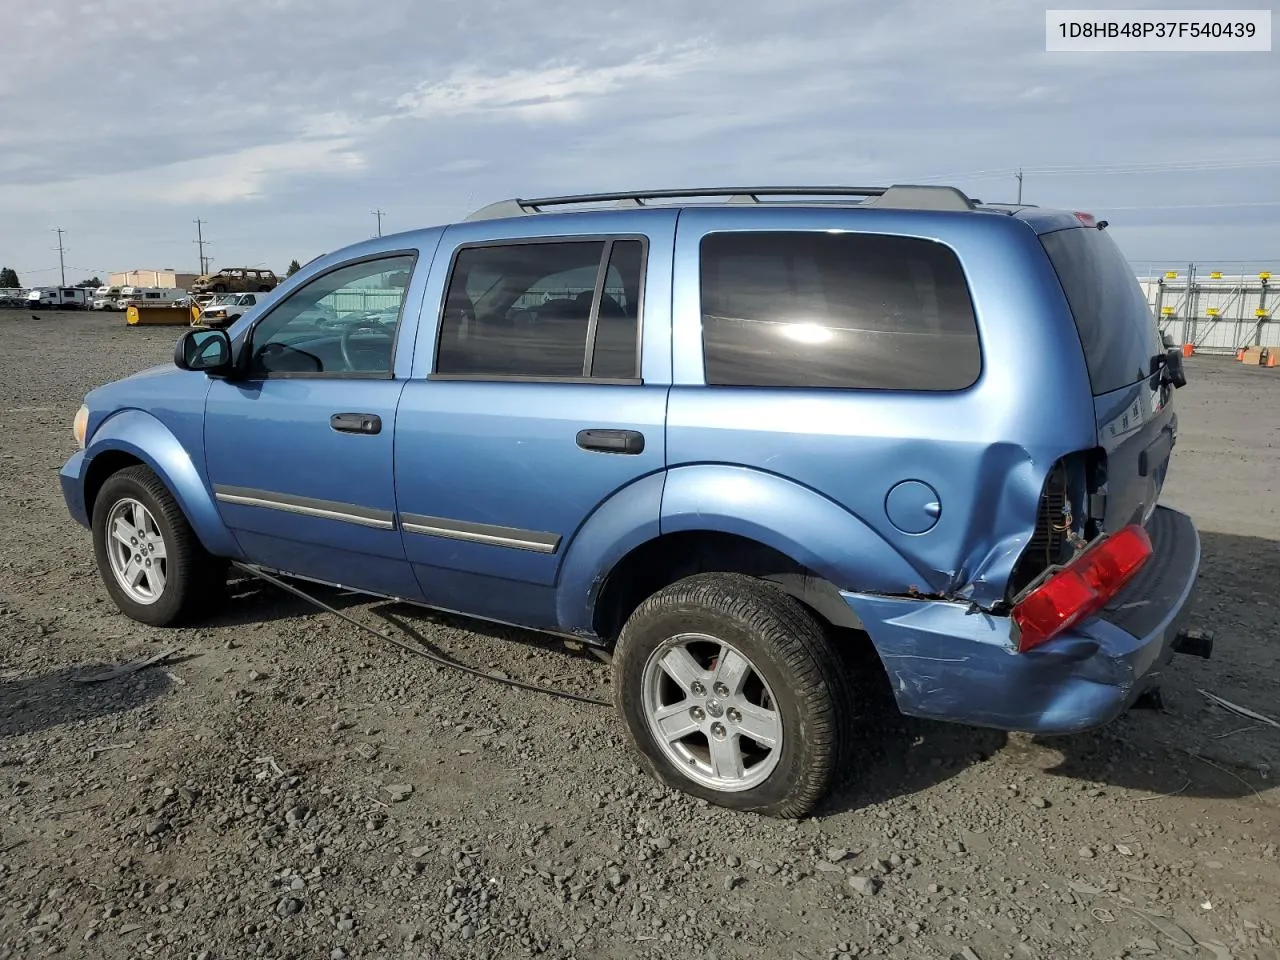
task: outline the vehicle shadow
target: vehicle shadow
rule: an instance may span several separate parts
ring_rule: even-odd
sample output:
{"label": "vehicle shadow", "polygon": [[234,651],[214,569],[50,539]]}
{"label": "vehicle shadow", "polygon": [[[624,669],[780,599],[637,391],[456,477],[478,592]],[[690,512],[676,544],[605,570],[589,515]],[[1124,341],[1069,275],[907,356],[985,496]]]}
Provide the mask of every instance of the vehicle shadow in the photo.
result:
{"label": "vehicle shadow", "polygon": [[437,611],[409,604],[385,603],[370,610],[393,631],[403,632],[406,639],[441,657],[452,659],[451,655],[434,644],[426,633],[434,627],[442,627],[505,643],[512,643],[599,667],[601,660],[586,647],[569,647],[562,637],[513,626],[472,619],[462,615]]}
{"label": "vehicle shadow", "polygon": [[[394,601],[343,589],[282,577],[284,582],[332,608],[381,633],[400,634],[439,657],[450,659],[450,654],[440,649],[427,635],[439,627],[500,642],[514,643],[598,665],[600,660],[588,650],[567,647],[562,637],[531,630],[477,619],[403,602]],[[317,614],[333,616],[320,607],[260,578],[234,571],[228,582],[227,603],[201,626],[236,627]]]}
{"label": "vehicle shadow", "polygon": [[89,722],[106,716],[128,712],[158,698],[168,691],[172,684],[162,670],[150,668],[94,684],[78,683],[76,678],[82,678],[111,669],[116,664],[85,664],[28,677],[21,677],[0,681],[0,739],[36,733],[59,726]]}
{"label": "vehicle shadow", "polygon": [[1244,799],[1274,806],[1280,762],[1280,729],[1236,715],[1208,701],[1199,691],[1206,690],[1280,721],[1280,636],[1272,599],[1280,571],[1280,541],[1201,531],[1202,557],[1198,594],[1187,626],[1216,633],[1216,645],[1211,661],[1179,655],[1167,669],[1160,685],[1162,703],[1158,709],[1131,709],[1112,723],[1091,732],[1066,736],[1031,736],[903,717],[898,713],[884,669],[862,649],[852,653],[849,668],[862,677],[859,745],[847,781],[830,796],[822,812],[826,816],[854,810],[937,786],[974,764],[999,759],[1012,776],[1037,771],[1052,777],[1157,796],[1177,794],[1209,799]]}
{"label": "vehicle shadow", "polygon": [[[226,602],[201,626],[218,627],[238,627],[290,619],[324,612],[318,607],[259,578],[234,570],[228,580]],[[377,598],[347,590],[301,581],[293,581],[282,577],[291,585],[313,596],[327,605],[341,611],[367,604],[378,602]]]}

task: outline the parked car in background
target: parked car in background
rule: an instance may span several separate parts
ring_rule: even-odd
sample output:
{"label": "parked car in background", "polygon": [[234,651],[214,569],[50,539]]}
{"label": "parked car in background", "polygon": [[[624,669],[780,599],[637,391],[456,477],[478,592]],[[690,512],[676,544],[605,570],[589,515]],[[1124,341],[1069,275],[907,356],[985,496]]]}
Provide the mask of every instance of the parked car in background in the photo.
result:
{"label": "parked car in background", "polygon": [[281,280],[270,269],[243,268],[224,268],[212,274],[200,275],[193,283],[191,289],[193,293],[258,292],[267,292],[275,288]]}
{"label": "parked car in background", "polygon": [[[1190,517],[1158,504],[1179,430],[1174,393],[1185,382],[1180,352],[1164,348],[1155,319],[1105,222],[1083,213],[977,202],[952,187],[881,188],[723,188],[498,202],[456,223],[364,241],[311,262],[257,309],[220,329],[189,329],[176,345],[174,370],[127,378],[91,391],[73,421],[78,450],[60,472],[68,511],[90,530],[104,587],[122,612],[152,626],[194,621],[223,602],[228,562],[562,635],[595,646],[612,661],[612,695],[640,762],[662,782],[723,806],[789,817],[806,815],[850,764],[854,745],[876,728],[858,718],[858,670],[881,673],[906,715],[1057,735],[1108,723],[1159,682],[1175,652],[1209,654],[1184,628],[1200,565],[1200,538]],[[339,316],[318,324],[319,306]]]}
{"label": "parked car in background", "polygon": [[215,327],[226,327],[246,312],[263,301],[264,297],[260,294],[245,293],[243,294],[226,294],[217,296],[202,306],[198,317],[193,320],[192,325]]}

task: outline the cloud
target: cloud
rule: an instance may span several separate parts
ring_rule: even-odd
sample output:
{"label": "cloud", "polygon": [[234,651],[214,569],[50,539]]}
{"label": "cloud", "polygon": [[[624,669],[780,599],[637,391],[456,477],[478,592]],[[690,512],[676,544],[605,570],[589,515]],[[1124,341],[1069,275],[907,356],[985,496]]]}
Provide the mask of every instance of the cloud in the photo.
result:
{"label": "cloud", "polygon": [[425,82],[396,100],[397,107],[409,116],[424,120],[470,116],[493,121],[513,118],[528,122],[549,121],[570,122],[584,118],[590,108],[606,97],[624,89],[633,94],[638,89],[670,83],[708,63],[711,52],[703,45],[695,43],[647,52],[622,63],[593,66],[579,62],[562,62],[486,75],[474,66],[456,70],[446,80]]}
{"label": "cloud", "polygon": [[0,204],[15,209],[37,205],[74,205],[94,202],[96,198],[110,198],[111,204],[123,207],[152,204],[223,204],[258,198],[280,178],[311,174],[349,175],[364,168],[366,162],[352,138],[302,140],[257,146],[136,170],[50,182],[17,188],[0,186]]}

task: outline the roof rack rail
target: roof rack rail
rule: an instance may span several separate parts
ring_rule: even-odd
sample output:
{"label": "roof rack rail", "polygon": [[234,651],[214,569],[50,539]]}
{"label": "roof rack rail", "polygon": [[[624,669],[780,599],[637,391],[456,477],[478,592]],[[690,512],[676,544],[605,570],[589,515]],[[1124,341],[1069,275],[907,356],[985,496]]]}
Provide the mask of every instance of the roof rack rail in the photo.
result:
{"label": "roof rack rail", "polygon": [[1009,215],[1013,215],[1025,209],[1037,209],[1039,205],[1026,203],[1006,202],[983,202],[978,200],[974,200],[975,205],[980,206],[982,209],[994,212],[1002,212]]}
{"label": "roof rack rail", "polygon": [[882,208],[944,211],[953,210],[971,211],[979,204],[955,187],[936,185],[911,185],[903,184],[886,187],[797,186],[718,187],[584,194],[498,201],[476,210],[464,219],[469,221],[522,216],[543,212],[543,208],[569,205],[612,203],[619,207],[642,208],[647,200],[711,197],[728,197],[728,203],[761,203],[760,198],[770,196],[854,197],[863,198],[860,205]]}

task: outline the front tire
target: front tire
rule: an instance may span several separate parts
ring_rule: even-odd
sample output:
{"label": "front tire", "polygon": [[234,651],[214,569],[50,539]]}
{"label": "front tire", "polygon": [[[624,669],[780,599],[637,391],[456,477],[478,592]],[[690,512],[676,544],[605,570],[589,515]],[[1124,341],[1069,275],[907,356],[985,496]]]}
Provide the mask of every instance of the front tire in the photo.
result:
{"label": "front tire", "polygon": [[193,621],[208,612],[225,594],[227,563],[212,556],[203,548],[174,497],[150,468],[140,465],[122,469],[105,480],[93,504],[92,532],[98,568],[107,590],[118,608],[131,619],[154,626],[168,626]]}
{"label": "front tire", "polygon": [[786,818],[804,817],[823,798],[837,778],[851,710],[848,682],[820,623],[804,606],[770,583],[742,575],[713,573],[690,576],[650,596],[629,618],[618,641],[613,660],[615,705],[647,771],[666,785],[724,807]]}

